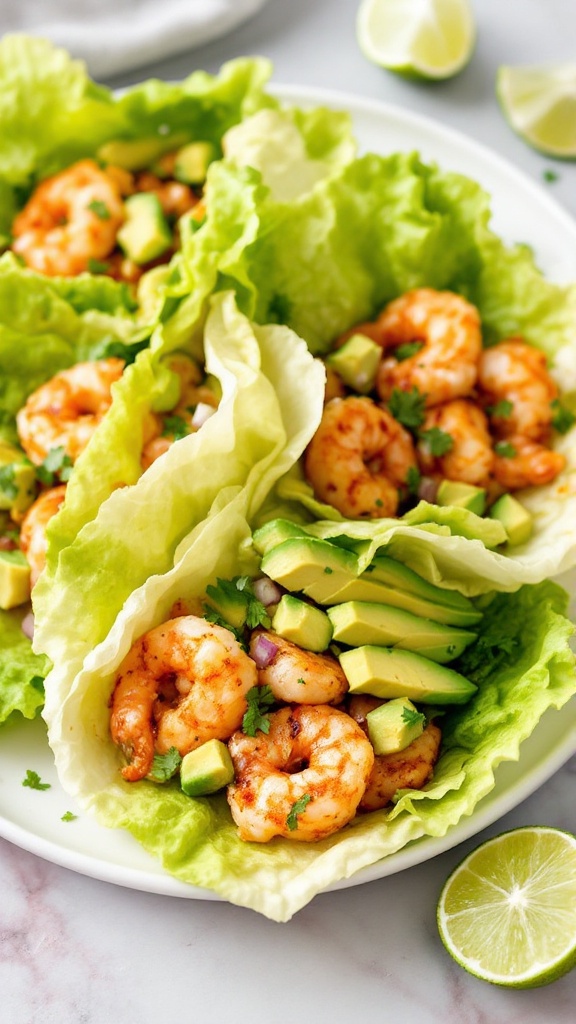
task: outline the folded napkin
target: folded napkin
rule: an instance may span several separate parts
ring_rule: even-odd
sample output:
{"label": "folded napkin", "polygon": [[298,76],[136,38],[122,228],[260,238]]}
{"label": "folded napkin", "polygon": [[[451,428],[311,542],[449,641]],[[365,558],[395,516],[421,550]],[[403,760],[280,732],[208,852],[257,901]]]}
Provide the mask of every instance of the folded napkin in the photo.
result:
{"label": "folded napkin", "polygon": [[92,76],[102,77],[122,72],[201,45],[227,32],[260,9],[267,0],[20,0],[19,3],[0,5],[0,33],[23,32],[47,38],[67,49],[74,57],[84,59]]}

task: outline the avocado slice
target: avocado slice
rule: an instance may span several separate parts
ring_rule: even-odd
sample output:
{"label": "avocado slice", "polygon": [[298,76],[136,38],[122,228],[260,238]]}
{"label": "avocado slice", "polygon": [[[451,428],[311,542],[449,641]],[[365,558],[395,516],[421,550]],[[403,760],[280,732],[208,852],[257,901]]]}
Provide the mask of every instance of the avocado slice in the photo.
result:
{"label": "avocado slice", "polygon": [[135,171],[148,168],[165,153],[183,145],[186,141],[186,135],[181,132],[170,137],[166,136],[159,136],[137,139],[121,139],[111,140],[103,144],[98,150],[97,159],[105,164],[111,164],[129,171]]}
{"label": "avocado slice", "polygon": [[476,638],[475,633],[441,624],[396,607],[372,602],[349,601],[329,608],[327,614],[332,624],[334,641],[352,646],[373,645],[391,646],[416,652],[439,663],[449,662],[459,656]]}
{"label": "avocado slice", "polygon": [[199,185],[205,181],[209,165],[217,158],[216,148],[213,143],[206,141],[194,141],[179,149],[175,156],[174,177],[181,182],[192,185]]}
{"label": "avocado slice", "polygon": [[462,704],[467,702],[477,690],[476,686],[456,671],[409,651],[366,645],[341,653],[339,661],[348,680],[350,693],[367,693],[382,698],[407,697],[421,703],[434,704]]}
{"label": "avocado slice", "polygon": [[138,265],[145,264],[159,257],[171,247],[173,242],[171,230],[165,217],[158,197],[150,192],[141,192],[128,197],[125,201],[126,220],[117,235],[118,242],[128,258]]}
{"label": "avocado slice", "polygon": [[471,601],[457,591],[445,589],[429,582],[401,562],[387,556],[377,555],[361,577],[386,584],[435,604],[456,609],[464,614],[469,613],[473,616],[472,621],[479,621],[481,614],[477,613]]}
{"label": "avocado slice", "polygon": [[301,591],[319,603],[327,603],[326,599],[334,591],[356,577],[358,569],[357,559],[354,553],[316,538],[307,536],[291,538],[274,547],[264,555],[261,565],[261,571],[290,591]]}
{"label": "avocado slice", "polygon": [[366,394],[375,387],[376,374],[382,357],[382,347],[366,336],[361,334],[353,334],[339,349],[329,354],[326,358],[326,363],[336,371],[347,386],[362,394]]}
{"label": "avocado slice", "polygon": [[498,520],[506,530],[508,543],[512,545],[519,545],[529,540],[533,531],[533,519],[531,513],[515,498],[510,494],[504,494],[493,504],[488,513],[489,517]]}
{"label": "avocado slice", "polygon": [[383,755],[400,752],[405,749],[423,733],[425,725],[425,718],[408,698],[394,698],[367,713],[366,718],[368,734],[376,755]]}
{"label": "avocado slice", "polygon": [[28,601],[30,597],[30,567],[22,551],[16,549],[12,551],[0,551],[0,609],[5,610],[16,607]]}
{"label": "avocado slice", "polygon": [[318,599],[320,604],[335,605],[350,601],[372,602],[406,610],[413,614],[442,624],[467,628],[480,621],[482,614],[472,606],[471,610],[455,608],[437,603],[433,600],[425,599],[369,578],[364,575],[350,580],[323,600]]}
{"label": "avocado slice", "polygon": [[272,620],[272,629],[280,636],[296,644],[303,649],[316,652],[321,652],[327,649],[332,639],[332,624],[327,614],[320,609],[288,594],[284,594],[281,599]]}
{"label": "avocado slice", "polygon": [[234,768],[230,754],[225,743],[217,739],[211,739],[188,753],[183,757],[180,770],[181,788],[186,795],[193,797],[208,795],[216,792],[233,781],[234,775]]}
{"label": "avocado slice", "polygon": [[437,492],[436,500],[438,505],[460,507],[465,508],[479,516],[484,514],[486,506],[486,490],[467,483],[445,479],[440,482]]}
{"label": "avocado slice", "polygon": [[281,518],[277,518],[266,523],[254,531],[252,539],[255,548],[262,556],[274,547],[278,546],[286,540],[296,537],[303,537],[307,536],[306,531],[299,525],[287,520]]}
{"label": "avocado slice", "polygon": [[14,520],[19,521],[26,510],[33,502],[36,496],[36,475],[34,467],[21,450],[5,441],[0,441],[0,510],[9,510]]}

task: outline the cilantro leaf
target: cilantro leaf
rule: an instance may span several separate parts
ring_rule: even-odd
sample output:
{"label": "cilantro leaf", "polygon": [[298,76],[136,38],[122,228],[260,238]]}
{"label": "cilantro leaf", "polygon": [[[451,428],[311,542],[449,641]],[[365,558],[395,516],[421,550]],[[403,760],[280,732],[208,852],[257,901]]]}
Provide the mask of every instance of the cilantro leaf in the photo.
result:
{"label": "cilantro leaf", "polygon": [[424,423],[426,395],[422,393],[414,386],[410,391],[404,391],[394,387],[389,400],[389,411],[396,420],[409,429],[417,429]]}
{"label": "cilantro leaf", "polygon": [[497,456],[504,458],[513,458],[517,453],[516,448],[510,442],[504,441],[499,441],[494,446],[494,450]]}
{"label": "cilantro leaf", "polygon": [[111,216],[110,211],[106,205],[102,200],[95,199],[88,204],[88,209],[92,211],[100,220],[109,220]]}
{"label": "cilantro leaf", "polygon": [[548,183],[552,183],[556,182],[559,178],[558,174],[555,170],[549,169],[545,169],[542,173],[543,180]]}
{"label": "cilantro leaf", "polygon": [[96,259],[90,258],[87,263],[87,268],[89,273],[97,275],[98,274],[106,274],[109,270],[109,265],[105,262]]}
{"label": "cilantro leaf", "polygon": [[[217,578],[217,585],[208,585],[206,589],[207,596],[215,607],[215,611],[219,618],[207,613],[206,617],[210,620],[228,628],[242,641],[243,636],[242,629],[245,625],[248,629],[253,629],[260,625],[270,627],[270,619],[264,605],[258,600],[254,594],[250,577],[246,576],[238,576],[228,580]],[[234,610],[234,618],[237,625],[230,624],[225,618],[226,609]]]}
{"label": "cilantro leaf", "polygon": [[247,692],[246,697],[248,707],[243,717],[242,724],[242,731],[249,736],[255,736],[258,729],[267,734],[270,728],[270,718],[268,709],[274,704],[275,699],[271,689],[268,685],[262,686],[255,685]]}
{"label": "cilantro leaf", "polygon": [[28,769],[25,778],[22,782],[22,786],[41,791],[51,788],[51,784],[42,782],[40,776],[36,771]]}
{"label": "cilantro leaf", "polygon": [[67,811],[62,815],[61,820],[65,822],[69,822],[77,819],[77,815],[70,811]]}
{"label": "cilantro leaf", "polygon": [[0,491],[7,500],[12,501],[17,497],[18,489],[15,480],[15,472],[14,465],[5,465],[0,467]]}
{"label": "cilantro leaf", "polygon": [[393,354],[397,361],[400,362],[412,357],[418,353],[424,346],[424,342],[420,341],[414,341],[399,345],[394,351]]}
{"label": "cilantro leaf", "polygon": [[552,421],[552,425],[557,432],[564,434],[573,426],[576,421],[576,416],[568,409],[562,406],[558,399],[554,399],[551,403],[551,407],[553,414]]}
{"label": "cilantro leaf", "polygon": [[422,723],[423,725],[425,721],[425,715],[413,708],[404,705],[402,712],[402,719],[407,725],[412,726]]}
{"label": "cilantro leaf", "polygon": [[310,794],[306,793],[300,798],[294,802],[287,816],[286,821],[287,828],[291,831],[297,830],[298,826],[297,815],[303,812],[312,798]]}
{"label": "cilantro leaf", "polygon": [[454,439],[452,435],[435,426],[431,428],[420,432],[419,437],[427,446],[432,456],[441,456],[448,453],[453,447],[454,443]]}
{"label": "cilantro leaf", "polygon": [[36,469],[36,474],[41,483],[50,486],[57,480],[63,482],[67,482],[70,478],[73,468],[73,462],[70,456],[66,454],[64,446],[59,446],[50,449],[44,460]]}
{"label": "cilantro leaf", "polygon": [[421,480],[421,474],[419,469],[415,466],[410,466],[407,473],[405,482],[410,495],[417,495]]}
{"label": "cilantro leaf", "polygon": [[164,428],[162,432],[162,436],[173,436],[174,442],[181,439],[189,434],[189,426],[185,419],[179,416],[166,416],[164,419]]}
{"label": "cilantro leaf", "polygon": [[503,399],[492,405],[486,406],[485,411],[489,417],[509,418],[513,410],[513,404],[510,400]]}
{"label": "cilantro leaf", "polygon": [[176,748],[173,746],[164,754],[154,754],[152,767],[148,777],[156,782],[167,782],[178,770],[182,761],[182,757]]}

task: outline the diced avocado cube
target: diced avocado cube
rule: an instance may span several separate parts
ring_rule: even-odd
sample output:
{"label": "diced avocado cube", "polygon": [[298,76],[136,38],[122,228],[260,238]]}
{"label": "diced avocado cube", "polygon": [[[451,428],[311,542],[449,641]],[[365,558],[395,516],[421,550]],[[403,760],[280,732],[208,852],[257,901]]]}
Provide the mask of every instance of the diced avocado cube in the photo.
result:
{"label": "diced avocado cube", "polygon": [[296,644],[303,649],[316,652],[327,650],[332,638],[332,626],[327,614],[320,609],[313,606],[290,595],[286,594],[282,596],[272,620],[272,629],[280,636]]}
{"label": "diced avocado cube", "polygon": [[499,521],[506,531],[509,545],[519,545],[529,541],[533,531],[533,519],[531,513],[515,498],[509,494],[504,494],[493,504],[488,513],[490,517]]}
{"label": "diced avocado cube", "polygon": [[289,539],[268,551],[262,559],[261,571],[290,591],[301,591],[319,603],[324,603],[326,596],[354,578],[357,574],[358,564],[354,553],[323,540],[307,536]]}
{"label": "diced avocado cube", "polygon": [[326,363],[331,366],[348,386],[360,393],[367,393],[374,388],[377,371],[382,357],[382,348],[367,336],[360,334],[353,334],[339,349],[329,354],[326,358]]}
{"label": "diced avocado cube", "polygon": [[165,135],[136,139],[123,139],[111,140],[100,147],[97,153],[97,157],[102,163],[117,166],[129,171],[135,171],[148,168],[168,150],[173,150],[184,143],[186,136],[180,133],[169,137]]}
{"label": "diced avocado cube", "polygon": [[408,698],[395,698],[367,713],[366,718],[368,734],[376,755],[384,755],[402,751],[424,732],[425,718]]}
{"label": "diced avocado cube", "polygon": [[233,781],[234,775],[234,767],[226,744],[219,739],[211,739],[188,753],[183,757],[180,770],[181,788],[186,795],[193,797],[205,796],[216,792]]}
{"label": "diced avocado cube", "polygon": [[216,147],[209,141],[197,141],[190,143],[178,150],[175,161],[174,174],[176,179],[186,184],[195,185],[201,184],[205,181],[209,165],[217,156]]}
{"label": "diced avocado cube", "polygon": [[219,586],[208,585],[206,589],[207,602],[219,615],[223,620],[235,629],[240,629],[245,625],[247,616],[247,605],[246,596],[239,590],[229,587],[223,589]]}
{"label": "diced avocado cube", "polygon": [[32,503],[36,496],[36,478],[35,469],[22,451],[6,442],[0,440],[0,510],[9,510],[14,520],[19,521],[26,510]]}
{"label": "diced avocado cube", "polygon": [[300,526],[285,519],[277,518],[266,523],[254,531],[252,540],[255,548],[262,555],[266,554],[270,549],[277,546],[287,540],[296,537],[306,536],[306,531]]}
{"label": "diced avocado cube", "polygon": [[30,568],[24,554],[18,549],[11,551],[0,551],[0,609],[7,610],[25,603],[30,597]]}
{"label": "diced avocado cube", "polygon": [[440,663],[452,661],[460,655],[466,647],[476,639],[475,633],[445,625],[392,606],[371,602],[349,601],[329,608],[327,613],[333,627],[333,640],[352,646],[381,645],[411,650]]}
{"label": "diced avocado cube", "polygon": [[118,242],[128,258],[138,265],[145,264],[159,257],[173,245],[172,233],[165,217],[158,197],[154,193],[141,192],[128,197],[125,201],[126,220],[118,232]]}
{"label": "diced avocado cube", "polygon": [[464,704],[473,696],[477,688],[474,684],[452,669],[432,661],[412,652],[389,648],[366,645],[341,653],[340,662],[348,681],[350,693],[367,693],[382,698],[407,697],[421,703],[436,704]]}
{"label": "diced avocado cube", "polygon": [[445,479],[440,482],[437,492],[437,504],[447,506],[453,506],[465,508],[479,516],[483,516],[486,505],[486,492],[484,488],[477,487],[470,484]]}

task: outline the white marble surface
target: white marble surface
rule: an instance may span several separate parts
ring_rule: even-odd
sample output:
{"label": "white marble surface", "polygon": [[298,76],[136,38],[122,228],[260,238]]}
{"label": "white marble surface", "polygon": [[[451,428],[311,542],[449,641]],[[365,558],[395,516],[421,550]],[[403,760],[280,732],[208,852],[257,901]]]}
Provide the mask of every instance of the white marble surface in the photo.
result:
{"label": "white marble surface", "polygon": [[[104,1024],[117,1018],[146,1024],[163,1020],[215,1024],[231,1018],[238,1024],[287,1024],[299,1020],[344,1024],[354,1017],[392,1024],[569,1024],[575,1020],[576,972],[546,989],[518,993],[488,986],[465,974],[444,952],[435,927],[435,906],[440,889],[451,868],[482,838],[519,825],[541,823],[576,831],[574,792],[575,758],[531,797],[476,838],[434,860],[377,882],[320,896],[286,925],[276,925],[250,912],[220,903],[169,898],[116,887],[52,865],[0,839],[0,1020],[9,1024]],[[177,79],[196,66],[213,71],[225,60],[244,53],[262,53],[274,59],[276,81],[334,88],[400,104],[466,132],[495,149],[540,182],[545,169],[554,165],[560,180],[546,187],[576,216],[576,164],[555,164],[528,149],[506,126],[494,97],[494,77],[497,65],[573,59],[576,7],[568,0],[527,0],[506,5],[500,0],[474,0],[480,39],[471,65],[454,81],[428,87],[404,82],[368,64],[356,48],[354,32],[356,0],[271,0],[256,18],[219,42],[111,82],[119,86],[151,75]]]}

